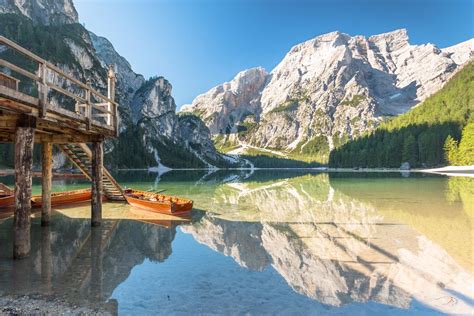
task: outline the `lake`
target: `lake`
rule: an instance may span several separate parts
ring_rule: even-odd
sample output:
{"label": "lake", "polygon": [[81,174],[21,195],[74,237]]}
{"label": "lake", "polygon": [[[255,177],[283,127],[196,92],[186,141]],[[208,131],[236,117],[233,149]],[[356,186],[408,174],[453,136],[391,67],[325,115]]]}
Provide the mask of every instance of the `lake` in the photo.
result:
{"label": "lake", "polygon": [[[120,203],[104,203],[104,223],[99,229],[91,229],[88,217],[91,208],[86,204],[54,209],[51,228],[41,229],[38,213],[33,218],[31,257],[20,261],[12,261],[11,235],[12,217],[0,219],[0,295],[23,295],[46,294],[62,297],[73,304],[88,304],[126,315],[157,314],[262,314],[305,315],[309,314],[392,315],[470,314],[474,313],[474,178],[448,177],[414,173],[321,173],[304,170],[208,171],[188,170],[158,174],[139,171],[116,172],[116,179],[125,187],[160,190],[193,199],[195,207],[191,218],[175,221],[165,216],[153,216]],[[54,190],[60,191],[89,186],[87,182],[75,179],[53,181]],[[40,193],[39,179],[34,180],[34,193]],[[2,177],[0,182],[12,183],[12,177]]]}

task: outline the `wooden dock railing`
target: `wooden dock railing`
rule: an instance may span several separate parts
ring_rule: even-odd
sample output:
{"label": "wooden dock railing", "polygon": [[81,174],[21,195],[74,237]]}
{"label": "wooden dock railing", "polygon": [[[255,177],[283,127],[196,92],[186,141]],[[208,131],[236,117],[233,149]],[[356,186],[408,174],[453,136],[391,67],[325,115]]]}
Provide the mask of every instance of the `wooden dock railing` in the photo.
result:
{"label": "wooden dock railing", "polygon": [[[30,102],[31,105],[38,105],[38,117],[45,118],[49,112],[63,116],[66,116],[72,119],[85,121],[89,128],[93,125],[97,127],[113,131],[116,136],[118,133],[118,113],[117,109],[118,105],[115,101],[115,75],[113,70],[110,66],[108,73],[108,83],[107,96],[104,95],[92,88],[88,83],[84,83],[77,79],[65,73],[58,67],[54,65],[12,41],[0,35],[0,48],[5,47],[9,48],[16,52],[20,53],[28,59],[37,64],[37,72],[33,73],[0,57],[0,68],[7,68],[14,72],[30,79],[38,86],[38,96],[36,102]],[[74,111],[66,109],[59,104],[55,105],[48,101],[48,96],[51,90],[53,90],[62,95],[70,98],[75,101],[75,107]],[[1,89],[13,90],[6,94],[13,94],[12,97],[19,96],[23,93],[2,85]],[[66,83],[75,87],[74,91],[70,91],[65,87]],[[32,100],[32,96],[30,95],[26,100]],[[57,82],[63,82],[62,86]]]}

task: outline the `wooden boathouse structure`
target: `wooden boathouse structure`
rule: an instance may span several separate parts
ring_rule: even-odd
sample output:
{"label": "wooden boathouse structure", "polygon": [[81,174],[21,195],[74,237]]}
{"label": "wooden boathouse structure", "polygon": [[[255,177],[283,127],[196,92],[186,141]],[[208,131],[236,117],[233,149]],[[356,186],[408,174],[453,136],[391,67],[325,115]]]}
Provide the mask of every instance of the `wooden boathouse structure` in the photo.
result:
{"label": "wooden boathouse structure", "polygon": [[[30,251],[30,226],[33,157],[34,143],[42,144],[42,203],[41,220],[42,226],[49,226],[51,207],[52,165],[52,146],[59,148],[84,175],[92,181],[91,226],[100,226],[102,217],[102,202],[104,194],[109,200],[124,200],[121,187],[103,166],[103,143],[105,139],[117,137],[119,129],[118,105],[115,101],[115,76],[113,68],[109,67],[107,82],[107,96],[94,89],[89,83],[80,81],[59,68],[3,36],[0,36],[0,142],[14,143],[15,185],[15,196],[13,234],[13,258],[18,259],[28,256]],[[21,66],[3,58],[3,53],[8,50],[16,57],[24,58],[28,61]],[[30,82],[22,87],[22,80]]]}

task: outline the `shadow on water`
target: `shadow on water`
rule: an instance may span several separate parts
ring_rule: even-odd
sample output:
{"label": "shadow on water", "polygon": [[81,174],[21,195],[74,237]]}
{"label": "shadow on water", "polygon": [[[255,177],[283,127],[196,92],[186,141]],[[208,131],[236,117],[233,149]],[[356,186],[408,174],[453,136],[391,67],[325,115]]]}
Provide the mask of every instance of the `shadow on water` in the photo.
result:
{"label": "shadow on water", "polygon": [[115,288],[128,277],[133,267],[142,264],[146,259],[155,262],[163,262],[173,253],[171,244],[176,234],[176,225],[167,227],[128,220],[107,220],[98,228],[90,228],[90,219],[73,219],[60,214],[54,214],[51,227],[41,228],[39,219],[33,219],[31,232],[32,238],[32,245],[31,254],[28,258],[18,261],[12,261],[11,233],[12,218],[0,223],[0,242],[3,246],[0,250],[0,293],[21,295],[36,294],[54,294],[66,298],[73,304],[104,304],[116,310],[116,302],[107,302]]}

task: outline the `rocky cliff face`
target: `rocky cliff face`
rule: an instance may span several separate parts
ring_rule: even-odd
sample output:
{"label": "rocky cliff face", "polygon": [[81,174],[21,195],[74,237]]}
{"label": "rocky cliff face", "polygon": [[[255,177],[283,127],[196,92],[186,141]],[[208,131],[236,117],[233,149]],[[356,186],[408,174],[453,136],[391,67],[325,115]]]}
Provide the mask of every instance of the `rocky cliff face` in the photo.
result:
{"label": "rocky cliff face", "polygon": [[184,115],[178,116],[176,113],[176,105],[172,93],[172,86],[164,77],[156,77],[147,81],[138,89],[133,98],[131,104],[131,108],[133,123],[138,125],[143,132],[142,142],[148,152],[152,153],[157,162],[172,167],[180,166],[175,164],[175,155],[180,155],[179,159],[194,161],[193,166],[208,167],[223,166],[228,164],[227,160],[217,153],[211,140],[211,136],[209,130],[199,118],[193,115]]}
{"label": "rocky cliff face", "polygon": [[91,32],[89,32],[90,38],[97,55],[97,56],[101,62],[103,68],[107,68],[110,65],[115,65],[116,79],[117,79],[116,86],[118,91],[124,95],[118,95],[119,101],[127,105],[131,103],[136,91],[144,84],[145,80],[143,76],[135,73],[127,60],[116,52],[112,44],[106,38],[98,36]]}
{"label": "rocky cliff face", "polygon": [[204,120],[213,134],[224,134],[236,131],[236,123],[245,121],[245,119],[260,115],[261,109],[260,98],[260,94],[267,80],[268,74],[263,68],[259,67],[246,70],[241,72],[231,81],[215,87],[206,93],[198,96],[191,105],[185,105],[182,109],[183,112],[193,112]]}
{"label": "rocky cliff face", "polygon": [[30,18],[33,22],[45,25],[52,25],[78,23],[79,21],[77,12],[73,4],[72,0],[0,0],[0,13],[6,13],[21,14]]}
{"label": "rocky cliff face", "polygon": [[[474,39],[442,50],[432,44],[420,45],[410,45],[406,30],[402,29],[370,37],[358,36],[352,37],[344,33],[334,32],[322,35],[293,47],[268,76],[261,68],[261,76],[246,77],[253,80],[245,81],[245,87],[252,92],[251,104],[240,90],[224,88],[239,80],[245,72],[240,73],[231,83],[223,84],[196,98],[191,105],[183,108],[202,117],[214,135],[225,134],[227,141],[249,144],[255,147],[278,149],[290,155],[314,154],[320,151],[321,157],[336,145],[376,127],[384,116],[391,116],[405,112],[441,88],[446,81],[465,63],[473,57]],[[230,113],[254,113],[250,120],[246,116],[235,115],[229,120]]]}
{"label": "rocky cliff face", "polygon": [[[0,0],[0,17],[10,27],[5,27],[6,32],[11,29],[11,24],[18,26],[18,32],[3,34],[56,64],[66,72],[83,81],[90,81],[91,85],[105,93],[107,85],[106,78],[108,65],[114,65],[116,73],[116,99],[120,105],[120,136],[118,140],[107,141],[105,148],[108,164],[124,167],[144,167],[162,164],[172,167],[189,167],[226,166],[230,163],[216,152],[207,127],[196,117],[185,116],[181,118],[176,115],[176,107],[172,94],[171,84],[162,77],[155,77],[146,81],[142,75],[135,73],[127,60],[118,53],[107,39],[90,32],[78,23],[78,16],[71,0]],[[36,47],[30,42],[35,35],[34,42],[48,41],[54,44],[51,48],[42,46]],[[131,148],[135,149],[135,160],[130,152]],[[62,83],[69,89],[75,88],[66,83]],[[33,28],[37,29],[34,35],[29,33]],[[13,13],[14,15],[3,15],[1,13]],[[59,102],[53,97],[52,102]]]}

